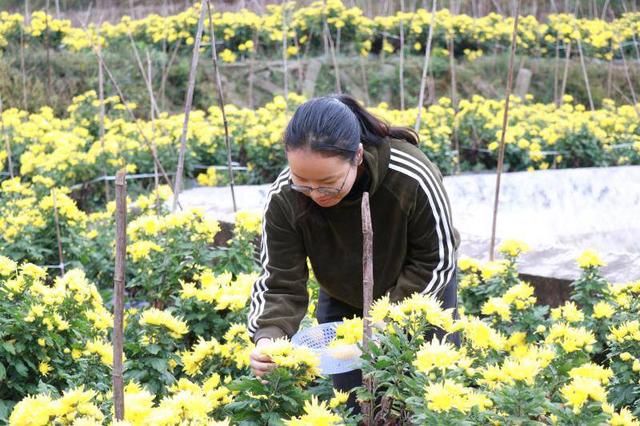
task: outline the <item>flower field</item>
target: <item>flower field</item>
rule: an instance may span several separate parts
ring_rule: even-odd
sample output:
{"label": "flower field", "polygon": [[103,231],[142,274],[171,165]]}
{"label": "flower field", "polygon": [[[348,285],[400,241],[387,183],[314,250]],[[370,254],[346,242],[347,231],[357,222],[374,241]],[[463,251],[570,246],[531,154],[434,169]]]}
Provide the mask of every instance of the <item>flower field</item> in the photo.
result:
{"label": "flower field", "polygon": [[[557,308],[537,305],[533,287],[517,277],[517,257],[528,247],[512,240],[500,246],[504,259],[483,264],[472,259],[460,258],[460,318],[442,310],[434,299],[416,296],[394,305],[381,298],[370,313],[375,325],[386,330],[364,361],[363,370],[372,376],[387,400],[383,416],[417,424],[458,424],[464,420],[474,424],[509,424],[528,421],[543,424],[636,424],[640,408],[640,330],[638,321],[640,282],[610,284],[597,272],[602,263],[597,254],[587,250],[577,261],[583,273],[572,285],[572,300]],[[163,202],[171,197],[168,186],[130,200],[128,230],[127,307],[125,321],[126,424],[266,424],[356,424],[359,419],[344,408],[346,395],[332,392],[329,378],[319,376],[317,357],[284,341],[269,350],[280,366],[265,385],[248,371],[248,357],[252,347],[245,325],[249,295],[258,270],[253,245],[260,229],[260,216],[254,212],[239,212],[234,236],[222,247],[213,243],[220,226],[196,210],[170,214]],[[0,415],[12,424],[103,424],[111,422],[112,309],[109,302],[113,274],[114,202],[91,213],[81,211],[63,188],[55,189],[65,273],[54,267],[59,263],[53,219],[51,179],[40,176],[27,183],[18,178],[3,181],[1,195],[3,230],[14,229],[13,236],[4,232],[0,268],[0,316],[2,335],[0,346]],[[445,342],[424,341],[423,335],[432,325],[463,335],[460,350]],[[361,319],[353,318],[339,330],[338,352],[361,339]],[[312,325],[318,284],[312,279],[309,289],[311,304],[302,326]],[[373,398],[361,389],[361,399]]]}
{"label": "flower field", "polygon": [[[155,141],[158,158],[166,170],[175,170],[184,115],[163,113],[155,121],[131,120],[124,106],[114,97],[106,98],[105,135],[101,143],[99,133],[99,102],[94,91],[75,97],[66,117],[55,117],[48,107],[32,113],[13,108],[3,111],[0,138],[5,140],[0,149],[0,171],[9,174],[8,144],[14,171],[27,181],[40,180],[46,186],[71,186],[114,173],[126,165],[127,173],[153,173],[153,160],[146,142]],[[640,129],[634,107],[606,101],[604,108],[591,112],[566,95],[561,105],[536,103],[531,97],[512,99],[509,125],[506,137],[505,168],[510,171],[536,170],[554,168],[640,164]],[[457,115],[449,98],[442,98],[435,104],[423,109],[420,130],[421,148],[444,174],[452,174],[459,159],[462,171],[494,169],[497,161],[504,101],[476,97],[460,101]],[[280,95],[263,107],[254,110],[227,105],[225,109],[232,143],[232,159],[248,166],[248,172],[238,176],[242,183],[267,183],[274,179],[285,164],[281,135],[295,107],[306,100],[303,96],[290,94],[288,105]],[[208,111],[191,111],[187,137],[186,174],[198,179],[201,184],[225,183],[226,176],[212,169],[207,173],[203,166],[227,164],[221,110],[213,105]],[[418,109],[393,110],[383,103],[369,110],[395,125],[414,126]],[[452,138],[455,131],[460,145],[460,157],[455,154]]]}
{"label": "flower field", "polygon": [[[259,46],[264,55],[272,55],[280,49],[282,39],[283,11],[287,14],[288,56],[295,57],[306,51],[316,52],[322,49],[322,29],[325,16],[331,33],[339,39],[339,45],[350,51],[365,55],[374,50],[392,53],[400,47],[397,38],[402,20],[407,32],[405,42],[411,53],[420,54],[424,51],[424,42],[431,18],[429,10],[419,9],[415,12],[367,18],[358,7],[348,8],[341,0],[328,0],[325,8],[322,1],[316,1],[305,7],[295,8],[295,2],[286,2],[286,5],[269,5],[265,14],[259,15],[247,10],[237,12],[213,13],[217,39],[225,43],[220,49],[222,61],[234,62],[247,57]],[[27,25],[22,14],[0,13],[0,47],[19,42],[21,30],[27,44],[44,44],[48,32],[50,46],[76,51],[89,49],[99,43],[104,46],[115,46],[129,43],[129,35],[144,45],[161,48],[163,43],[193,45],[200,6],[197,4],[181,13],[165,17],[153,14],[141,19],[132,19],[126,15],[119,23],[105,23],[99,26],[91,24],[87,29],[74,27],[69,20],[55,19],[42,11],[33,12]],[[522,17],[518,37],[518,47],[523,53],[554,56],[557,44],[564,49],[567,44],[581,42],[586,54],[604,59],[621,58],[620,48],[631,55],[634,36],[640,29],[640,13],[629,12],[610,22],[599,19],[578,19],[568,14],[551,14],[546,22],[540,22],[533,16]],[[446,40],[453,39],[457,52],[472,58],[501,46],[508,46],[514,19],[493,13],[477,19],[463,14],[455,15],[445,8],[437,12],[434,44],[440,49],[446,48]]]}
{"label": "flower field", "polygon": [[[298,92],[330,91],[317,77],[324,65],[342,93],[337,58],[360,64],[365,95],[390,100],[365,109],[391,125],[412,128],[418,120],[419,147],[442,174],[640,165],[640,107],[632,83],[638,71],[626,61],[639,60],[640,11],[613,15],[620,5],[604,6],[600,20],[559,13],[513,17],[495,13],[474,17],[442,8],[435,13],[432,50],[425,56],[432,15],[425,7],[380,17],[337,0],[270,4],[259,14],[245,9],[208,15],[199,1],[176,14],[77,26],[36,9],[29,16],[0,11],[0,66],[13,88],[17,77],[10,74],[20,61],[22,100],[0,98],[0,423],[12,426],[169,425],[305,426],[310,425],[640,425],[640,281],[610,282],[602,276],[603,258],[588,246],[575,261],[581,272],[560,306],[546,306],[539,288],[518,274],[521,255],[532,248],[517,240],[501,241],[498,260],[457,259],[458,309],[444,309],[435,296],[416,293],[392,304],[388,295],[376,300],[367,315],[376,335],[363,347],[364,318],[345,318],[328,350],[337,358],[358,357],[367,385],[356,388],[358,401],[373,408],[369,418],[348,407],[349,394],[333,388],[332,377],[322,374],[318,354],[283,337],[256,349],[246,325],[254,287],[259,284],[263,211],[238,210],[233,227],[207,216],[203,210],[177,208],[177,193],[192,186],[228,186],[227,161],[233,160],[235,185],[273,182],[287,164],[282,135],[295,110],[309,99]],[[482,96],[455,75],[474,74],[468,63],[488,53],[496,59],[489,67],[496,73],[509,50],[509,78],[503,99]],[[146,55],[148,69],[142,98],[125,84],[126,100],[99,52],[109,53],[109,63],[125,62],[132,47],[143,75],[139,51]],[[555,58],[553,103],[542,103],[524,83],[511,95],[515,53],[520,54],[518,76],[548,73],[550,60],[538,69],[539,58]],[[216,58],[233,70],[250,67],[249,105],[253,105],[253,82],[270,96],[261,107],[242,108],[244,93],[223,85]],[[419,97],[422,108],[405,108],[404,57],[426,58]],[[212,54],[219,107],[203,101],[210,80],[197,78],[199,54],[203,63]],[[314,327],[320,286],[309,265],[308,308],[299,328]],[[579,60],[590,105],[580,104],[581,94],[567,86],[572,53]],[[44,91],[35,75],[46,50],[47,106],[29,110],[28,94]],[[395,91],[386,74],[396,66],[384,62],[385,54],[399,57],[400,109],[380,89]],[[305,71],[298,60],[298,88],[289,92],[287,60],[307,58],[315,58]],[[120,372],[118,332],[123,331],[124,420],[116,402]],[[278,366],[261,378],[255,376],[255,351],[269,356]],[[99,77],[76,84],[65,75],[88,64]],[[600,64],[606,64],[607,88],[592,95],[588,71],[601,81]],[[381,72],[368,82],[363,58],[371,55]],[[187,92],[181,114],[164,103],[183,91]],[[436,328],[461,339],[460,347],[446,339],[427,338]],[[113,197],[115,173],[118,196],[126,197],[126,220]],[[440,57],[431,67],[429,101],[423,102],[430,57]],[[420,184],[427,194],[439,236],[441,219],[424,183]],[[447,64],[452,83],[444,91],[438,78]],[[69,96],[56,104],[51,94],[64,84]],[[154,80],[160,80],[161,109],[154,103]],[[128,101],[145,99],[147,89],[152,111]],[[269,81],[271,71],[282,72],[283,85]],[[355,103],[343,103],[364,126]],[[61,73],[58,63],[79,61]],[[174,75],[168,71],[182,46]],[[125,282],[123,319],[119,295]],[[162,62],[161,73],[153,74],[153,63]],[[616,84],[624,70],[626,88]],[[117,77],[131,77],[124,66]],[[123,196],[122,170],[128,175]]]}
{"label": "flower field", "polygon": [[[108,98],[104,147],[98,136],[98,104],[93,91],[77,97],[65,117],[56,117],[46,108],[31,114],[13,108],[2,112],[3,137],[10,149],[1,151],[5,171],[9,170],[8,151],[15,176],[0,182],[0,227],[3,231],[0,258],[0,384],[0,418],[12,424],[108,424],[112,422],[111,367],[113,360],[111,298],[114,268],[114,202],[105,202],[100,185],[90,193],[89,209],[80,207],[72,185],[96,178],[125,166],[128,172],[153,172],[153,163],[143,137],[155,140],[160,161],[170,170],[174,169],[183,116],[164,113],[153,122],[127,120],[126,109],[116,98]],[[385,333],[363,358],[363,370],[372,376],[383,396],[378,416],[407,424],[521,424],[636,424],[640,409],[640,332],[638,321],[640,283],[609,284],[599,275],[599,256],[587,250],[578,261],[584,275],[573,284],[572,300],[554,309],[536,304],[533,286],[517,278],[517,257],[527,247],[510,241],[501,248],[505,260],[482,264],[470,259],[460,259],[460,319],[441,309],[435,300],[415,296],[393,306],[384,299],[377,302],[370,316]],[[165,205],[173,192],[162,184],[157,192],[141,184],[131,184],[128,218],[127,304],[125,327],[126,424],[357,424],[360,418],[345,408],[346,395],[332,390],[329,378],[320,376],[317,357],[283,341],[269,350],[280,366],[267,384],[259,382],[248,370],[248,356],[253,347],[245,326],[248,298],[258,272],[254,246],[260,231],[260,214],[240,211],[234,236],[223,245],[215,242],[221,226],[197,210],[170,213]],[[640,163],[640,133],[633,107],[607,102],[605,108],[590,113],[566,95],[561,106],[536,104],[531,98],[513,98],[505,158],[510,170]],[[461,141],[463,170],[494,168],[503,101],[475,97],[461,102],[457,116],[446,97],[424,110],[420,146],[446,174],[452,172],[456,159],[451,143],[454,127]],[[291,94],[288,106],[281,96],[256,111],[226,106],[235,157],[248,166],[245,182],[267,182],[285,163],[279,138],[291,112],[305,98]],[[191,112],[185,170],[201,184],[224,183],[225,176],[211,168],[198,174],[198,164],[223,164],[225,155],[219,108]],[[333,350],[346,355],[362,336],[362,319],[348,319]],[[423,334],[433,325],[462,335],[463,346],[458,349],[446,342],[424,341]],[[394,124],[412,125],[416,110],[396,111],[383,104],[371,110]],[[317,282],[309,285],[310,307],[302,326],[313,325]],[[358,394],[362,400],[373,399],[362,387]]]}
{"label": "flower field", "polygon": [[[483,263],[467,258],[460,259],[460,314],[457,320],[434,299],[417,295],[395,304],[380,298],[369,313],[377,328],[386,330],[363,358],[363,372],[372,376],[383,397],[381,416],[407,424],[591,424],[634,425],[640,410],[640,330],[638,321],[640,282],[609,284],[598,274],[603,263],[595,252],[585,251],[577,260],[583,275],[572,284],[571,300],[555,309],[536,304],[533,286],[517,278],[517,258],[528,247],[514,240],[499,247],[504,259]],[[197,211],[172,213],[157,211],[154,197],[140,196],[130,206],[127,297],[125,320],[125,424],[137,425],[218,424],[356,425],[359,418],[345,409],[346,394],[332,391],[329,379],[320,375],[316,355],[283,341],[268,348],[278,367],[263,384],[248,371],[248,354],[253,349],[245,326],[248,297],[257,271],[252,244],[261,227],[258,214],[241,211],[234,235],[224,248],[212,244],[219,225],[202,217]],[[0,345],[0,414],[13,425],[108,424],[112,420],[110,367],[114,359],[110,339],[113,321],[108,304],[111,274],[104,270],[112,261],[112,205],[89,215],[83,214],[61,191],[59,195],[63,241],[69,266],[63,277],[58,270],[44,268],[53,238],[43,229],[25,229],[23,243],[5,244],[0,262],[0,315],[2,338]],[[34,215],[47,216],[47,199],[39,185],[3,183],[4,206],[38,200]],[[443,340],[424,341],[424,332],[435,326],[461,334],[463,343],[459,349]],[[353,318],[339,332],[338,347],[356,342],[362,337],[362,319]],[[312,325],[318,284],[313,280],[309,286],[310,308],[302,326]],[[357,392],[362,400],[373,398],[362,388]],[[42,251],[30,253],[19,250],[25,245]],[[92,258],[73,257],[75,253],[91,253]],[[71,232],[81,223],[87,232]]]}

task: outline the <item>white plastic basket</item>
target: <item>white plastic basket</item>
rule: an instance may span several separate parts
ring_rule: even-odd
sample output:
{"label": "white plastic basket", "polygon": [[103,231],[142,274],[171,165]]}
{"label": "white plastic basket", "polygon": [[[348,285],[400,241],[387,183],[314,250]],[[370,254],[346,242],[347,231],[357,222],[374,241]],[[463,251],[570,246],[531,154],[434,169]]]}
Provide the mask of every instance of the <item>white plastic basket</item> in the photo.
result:
{"label": "white plastic basket", "polygon": [[323,374],[338,374],[358,369],[360,365],[360,350],[356,344],[350,345],[341,345],[340,348],[330,348],[329,345],[336,337],[336,327],[343,322],[339,321],[320,324],[316,326],[307,328],[301,330],[292,337],[291,341],[294,346],[303,346],[308,348],[315,352],[320,358],[320,363],[319,368]]}

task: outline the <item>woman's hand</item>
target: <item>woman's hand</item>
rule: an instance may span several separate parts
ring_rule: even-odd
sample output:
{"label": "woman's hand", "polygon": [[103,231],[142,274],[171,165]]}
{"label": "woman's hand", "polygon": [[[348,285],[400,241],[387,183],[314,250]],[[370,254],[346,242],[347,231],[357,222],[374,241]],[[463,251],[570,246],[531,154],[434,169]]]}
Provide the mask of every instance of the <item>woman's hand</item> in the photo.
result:
{"label": "woman's hand", "polygon": [[272,339],[264,337],[258,340],[254,349],[250,355],[250,365],[251,369],[255,375],[259,378],[276,368],[276,365],[268,355],[261,353],[261,349],[272,344]]}

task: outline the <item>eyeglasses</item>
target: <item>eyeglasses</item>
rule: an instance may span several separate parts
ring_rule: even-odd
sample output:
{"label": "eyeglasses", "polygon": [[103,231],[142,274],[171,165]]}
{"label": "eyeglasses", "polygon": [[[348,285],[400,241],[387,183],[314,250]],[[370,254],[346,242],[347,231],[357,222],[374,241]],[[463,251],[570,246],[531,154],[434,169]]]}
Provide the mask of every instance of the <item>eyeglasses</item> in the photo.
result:
{"label": "eyeglasses", "polygon": [[328,187],[318,187],[314,188],[310,186],[299,185],[293,184],[290,177],[290,182],[289,186],[294,190],[302,193],[308,195],[315,190],[324,195],[333,196],[337,196],[342,190],[345,184],[351,169],[350,165],[340,188]]}

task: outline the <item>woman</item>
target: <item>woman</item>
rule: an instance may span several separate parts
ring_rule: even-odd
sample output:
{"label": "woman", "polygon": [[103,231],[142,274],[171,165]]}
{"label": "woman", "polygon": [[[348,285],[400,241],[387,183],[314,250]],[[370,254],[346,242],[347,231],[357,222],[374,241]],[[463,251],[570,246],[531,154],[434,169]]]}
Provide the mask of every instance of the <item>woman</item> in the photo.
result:
{"label": "woman", "polygon": [[[457,308],[456,251],[459,244],[459,235],[452,225],[450,208],[440,172],[417,147],[419,137],[412,129],[393,127],[368,112],[349,95],[330,95],[309,100],[297,108],[284,133],[285,148],[289,166],[276,179],[266,198],[261,257],[263,272],[253,287],[247,328],[257,349],[251,354],[251,369],[259,377],[274,368],[275,364],[258,350],[274,339],[295,334],[308,308],[307,256],[320,286],[316,317],[321,324],[363,314],[361,198],[363,192],[369,192],[373,231],[374,300],[388,293],[392,303],[417,292],[436,295],[443,303],[443,308]],[[348,391],[362,382],[361,370],[332,376],[334,387]],[[356,407],[353,391],[347,405]],[[449,339],[459,346],[459,336],[453,335]],[[444,330],[435,333],[442,339]]]}

